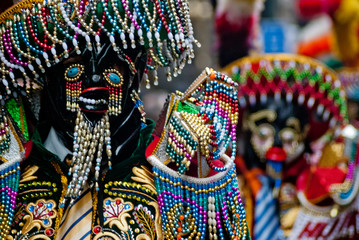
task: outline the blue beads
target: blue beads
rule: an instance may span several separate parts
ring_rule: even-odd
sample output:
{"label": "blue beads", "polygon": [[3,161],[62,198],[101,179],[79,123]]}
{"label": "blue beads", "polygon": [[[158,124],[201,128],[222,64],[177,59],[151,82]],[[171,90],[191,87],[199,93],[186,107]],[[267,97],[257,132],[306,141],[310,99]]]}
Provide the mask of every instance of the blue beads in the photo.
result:
{"label": "blue beads", "polygon": [[[201,184],[185,180],[180,177],[171,175],[155,167],[153,169],[155,177],[155,183],[158,195],[158,202],[163,222],[163,229],[166,234],[174,239],[178,233],[178,227],[182,227],[183,233],[194,234],[194,237],[198,236],[202,240],[206,239],[207,233],[209,231],[207,222],[208,220],[207,211],[209,202],[208,198],[212,196],[215,200],[214,204],[215,208],[215,225],[217,229],[217,238],[223,240],[230,236],[239,236],[244,233],[240,231],[245,221],[245,212],[242,203],[234,200],[235,195],[239,197],[238,187],[235,171],[235,166],[233,165],[222,178],[206,182],[204,179],[203,184]],[[196,228],[190,228],[190,221],[194,221]],[[183,220],[178,219],[183,214]],[[184,240],[188,238],[181,237]],[[172,223],[173,227],[169,228]]]}

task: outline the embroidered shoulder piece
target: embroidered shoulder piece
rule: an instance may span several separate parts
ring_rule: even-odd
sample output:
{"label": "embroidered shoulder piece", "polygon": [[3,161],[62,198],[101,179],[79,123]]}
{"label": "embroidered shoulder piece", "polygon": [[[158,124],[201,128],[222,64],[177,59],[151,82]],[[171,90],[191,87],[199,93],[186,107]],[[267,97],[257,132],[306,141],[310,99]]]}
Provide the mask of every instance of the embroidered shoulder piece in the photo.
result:
{"label": "embroidered shoulder piece", "polygon": [[103,206],[103,210],[104,222],[102,226],[96,219],[96,224],[93,228],[92,232],[94,240],[114,239],[156,240],[157,239],[163,239],[161,227],[161,220],[152,173],[144,166],[134,167],[132,171],[133,174],[130,182],[116,181],[111,181],[105,184]]}

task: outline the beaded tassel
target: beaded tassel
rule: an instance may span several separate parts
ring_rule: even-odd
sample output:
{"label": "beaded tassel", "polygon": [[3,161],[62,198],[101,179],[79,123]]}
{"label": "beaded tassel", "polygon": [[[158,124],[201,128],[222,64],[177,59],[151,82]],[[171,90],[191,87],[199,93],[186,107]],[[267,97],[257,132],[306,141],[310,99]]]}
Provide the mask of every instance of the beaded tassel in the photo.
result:
{"label": "beaded tassel", "polygon": [[74,82],[76,83],[70,82],[66,82],[66,109],[69,111],[76,112],[79,107],[78,103],[79,97],[81,90],[81,82]]}
{"label": "beaded tassel", "polygon": [[72,64],[71,66],[67,68],[64,74],[64,78],[66,81],[66,109],[73,112],[77,111],[79,108],[78,102],[79,100],[79,96],[81,92],[82,81],[79,81],[80,78],[84,70],[83,66],[79,64]]}
{"label": "beaded tassel", "polygon": [[71,199],[70,205],[79,197],[88,179],[91,169],[93,160],[96,153],[95,180],[95,187],[97,191],[99,189],[98,182],[99,174],[102,161],[102,155],[105,143],[106,147],[106,152],[109,163],[108,164],[110,170],[111,168],[111,162],[110,162],[112,154],[111,148],[110,127],[108,114],[105,114],[103,118],[92,127],[89,122],[84,120],[83,112],[78,111],[74,135],[74,149],[71,167],[69,171],[71,179],[64,199],[59,206],[64,207],[67,199]]}
{"label": "beaded tassel", "polygon": [[140,98],[138,94],[134,89],[131,94],[131,98],[134,104],[134,108],[137,108],[141,115],[141,126],[142,128],[146,127],[146,119],[145,117],[146,113],[144,109],[143,103]]}
{"label": "beaded tassel", "polygon": [[111,115],[118,116],[122,111],[122,86],[124,82],[124,80],[122,74],[120,73],[115,69],[108,69],[103,73],[108,83],[109,99],[109,115]]}
{"label": "beaded tassel", "polygon": [[10,225],[14,216],[15,212],[15,203],[18,190],[19,183],[20,177],[20,164],[21,163],[17,162],[10,166],[8,162],[1,164],[2,169],[0,172],[0,193],[1,201],[0,214],[1,218],[0,231],[0,236],[7,236],[10,230]]}

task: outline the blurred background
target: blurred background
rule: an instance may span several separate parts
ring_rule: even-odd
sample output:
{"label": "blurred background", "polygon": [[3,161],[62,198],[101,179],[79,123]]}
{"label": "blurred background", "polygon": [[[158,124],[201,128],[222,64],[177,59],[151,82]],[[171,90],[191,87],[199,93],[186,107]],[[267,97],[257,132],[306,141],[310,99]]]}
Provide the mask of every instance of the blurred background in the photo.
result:
{"label": "blurred background", "polygon": [[167,94],[176,90],[184,91],[198,75],[202,72],[205,67],[211,67],[218,70],[235,60],[244,56],[265,53],[299,53],[319,59],[331,67],[335,69],[345,66],[355,67],[357,56],[347,56],[336,42],[340,36],[349,40],[343,41],[342,45],[354,52],[357,43],[357,38],[350,40],[346,35],[358,35],[358,28],[354,29],[346,26],[359,20],[359,0],[219,0],[190,0],[190,11],[196,38],[203,45],[195,50],[195,58],[192,64],[186,66],[181,75],[167,83],[164,73],[159,73],[159,87],[151,86],[150,90],[143,88],[141,92],[148,118],[156,120]]}

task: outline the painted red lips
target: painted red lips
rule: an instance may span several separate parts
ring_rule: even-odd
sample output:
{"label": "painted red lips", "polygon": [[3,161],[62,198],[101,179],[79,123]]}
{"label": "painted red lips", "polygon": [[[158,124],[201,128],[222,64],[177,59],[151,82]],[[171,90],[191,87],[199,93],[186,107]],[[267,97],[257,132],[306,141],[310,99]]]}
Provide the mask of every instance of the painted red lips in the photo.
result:
{"label": "painted red lips", "polygon": [[266,159],[268,159],[275,162],[282,162],[286,160],[287,156],[285,152],[282,148],[278,147],[271,147],[266,153]]}
{"label": "painted red lips", "polygon": [[79,106],[81,110],[86,112],[101,113],[108,111],[108,105],[109,93],[108,88],[104,87],[92,87],[86,89],[82,91],[79,97]]}

